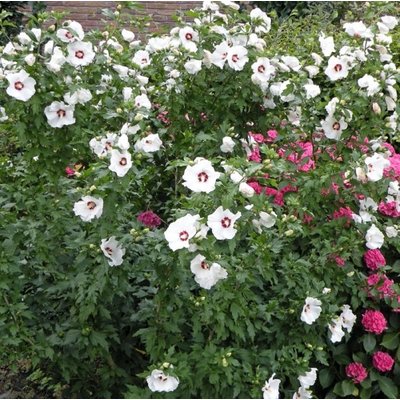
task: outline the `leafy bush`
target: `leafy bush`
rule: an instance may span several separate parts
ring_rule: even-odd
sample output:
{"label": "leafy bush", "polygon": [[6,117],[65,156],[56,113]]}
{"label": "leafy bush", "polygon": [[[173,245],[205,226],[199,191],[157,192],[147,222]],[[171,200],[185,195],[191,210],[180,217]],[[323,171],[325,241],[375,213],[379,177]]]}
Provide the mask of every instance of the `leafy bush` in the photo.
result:
{"label": "leafy bush", "polygon": [[398,32],[396,17],[347,24],[332,37],[314,30],[282,47],[280,27],[260,10],[240,11],[234,3],[205,3],[202,10],[192,11],[193,25],[182,22],[167,35],[140,42],[124,26],[125,18],[118,8],[107,31],[85,33],[78,23],[70,21],[61,26],[57,18],[47,29],[29,26],[2,50],[0,92],[2,130],[8,134],[12,151],[2,156],[0,281],[4,303],[0,308],[1,364],[11,364],[25,358],[32,363],[32,379],[52,391],[52,396],[109,397],[200,397],[204,398],[287,397],[336,397],[396,397],[400,381],[398,257],[399,247],[397,218],[400,214],[397,84],[399,77],[390,49],[390,35]]}

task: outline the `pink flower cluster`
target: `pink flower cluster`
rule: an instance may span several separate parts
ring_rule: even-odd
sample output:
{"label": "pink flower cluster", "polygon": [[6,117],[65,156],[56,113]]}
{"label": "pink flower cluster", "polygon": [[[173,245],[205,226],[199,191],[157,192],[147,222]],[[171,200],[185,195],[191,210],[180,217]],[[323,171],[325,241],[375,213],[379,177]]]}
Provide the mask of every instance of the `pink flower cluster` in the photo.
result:
{"label": "pink flower cluster", "polygon": [[357,384],[360,383],[366,379],[368,375],[368,373],[366,369],[363,365],[363,364],[357,362],[353,362],[346,366],[345,372],[346,372],[347,377],[352,378],[353,382]]}
{"label": "pink flower cluster", "polygon": [[139,222],[140,222],[146,226],[151,228],[155,228],[159,226],[162,222],[159,216],[153,212],[151,211],[146,211],[141,213],[140,213],[137,218]]}
{"label": "pink flower cluster", "polygon": [[367,278],[367,282],[369,286],[371,286],[375,287],[380,294],[380,298],[388,297],[392,297],[395,293],[393,289],[394,281],[390,279],[384,274],[374,273],[376,274],[372,274]]}
{"label": "pink flower cluster", "polygon": [[370,249],[365,252],[363,257],[367,267],[372,270],[376,270],[380,267],[382,267],[386,265],[386,261],[384,256],[380,250],[378,249]]}
{"label": "pink flower cluster", "polygon": [[383,314],[379,311],[375,310],[366,310],[362,318],[362,324],[365,330],[368,332],[376,334],[381,334],[387,327],[387,323],[386,319]]}
{"label": "pink flower cluster", "polygon": [[395,218],[400,217],[400,211],[397,210],[396,203],[395,201],[387,202],[386,203],[382,201],[379,205],[378,208],[378,210],[381,214],[386,216]]}
{"label": "pink flower cluster", "polygon": [[350,208],[346,206],[347,207],[340,207],[339,210],[334,211],[333,215],[333,219],[337,219],[344,218],[346,219],[346,225],[349,226],[353,219],[352,217],[353,213],[353,212]]}
{"label": "pink flower cluster", "polygon": [[311,142],[307,142],[297,141],[290,148],[295,151],[288,153],[289,149],[285,148],[280,148],[278,151],[279,157],[284,158],[298,166],[298,171],[307,172],[311,169],[315,169],[315,163],[313,159],[312,160],[313,154],[313,145]]}
{"label": "pink flower cluster", "polygon": [[390,371],[393,367],[394,363],[394,360],[388,353],[380,351],[378,351],[373,354],[372,361],[373,365],[378,371],[382,372],[386,372]]}

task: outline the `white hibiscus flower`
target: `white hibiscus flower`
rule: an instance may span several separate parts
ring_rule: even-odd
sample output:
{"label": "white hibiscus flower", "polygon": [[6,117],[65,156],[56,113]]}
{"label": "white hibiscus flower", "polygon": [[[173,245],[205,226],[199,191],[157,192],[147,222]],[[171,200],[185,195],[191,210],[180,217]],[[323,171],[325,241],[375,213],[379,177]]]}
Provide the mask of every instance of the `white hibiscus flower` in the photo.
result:
{"label": "white hibiscus flower", "polygon": [[190,74],[193,75],[197,74],[201,69],[202,62],[201,60],[189,59],[184,65],[185,70]]}
{"label": "white hibiscus flower", "polygon": [[355,323],[357,318],[355,314],[352,311],[349,305],[343,305],[342,308],[342,312],[339,317],[341,318],[342,326],[344,328],[350,333]]}
{"label": "white hibiscus flower", "polygon": [[121,34],[124,40],[129,43],[133,41],[135,38],[135,34],[131,31],[124,29],[122,29]]}
{"label": "white hibiscus flower", "polygon": [[183,174],[184,186],[197,193],[202,192],[209,193],[215,190],[215,185],[217,180],[220,176],[220,173],[215,171],[210,161],[199,157],[194,160],[194,165],[187,166]]}
{"label": "white hibiscus flower", "polygon": [[9,85],[6,90],[6,93],[10,96],[25,102],[29,100],[35,93],[35,86],[36,82],[24,69],[16,73],[11,73],[6,75],[6,79],[8,80]]}
{"label": "white hibiscus flower", "polygon": [[231,137],[227,136],[225,136],[222,141],[222,145],[220,146],[220,150],[225,153],[229,153],[233,152],[235,144],[235,143]]}
{"label": "white hibiscus flower", "polygon": [[229,50],[227,57],[227,61],[229,66],[233,69],[237,71],[241,71],[244,67],[244,66],[248,61],[247,53],[248,53],[247,49],[245,47],[241,46],[237,45],[239,46],[232,46]]}
{"label": "white hibiscus flower", "polygon": [[57,30],[56,36],[62,41],[66,43],[74,42],[75,41],[79,40],[79,41],[83,40],[84,36],[84,32],[82,26],[79,22],[75,21],[66,21],[63,28]]}
{"label": "white hibiscus flower", "polygon": [[142,94],[135,97],[134,103],[137,108],[144,108],[148,110],[152,109],[151,108],[151,103],[147,95],[146,94]]}
{"label": "white hibiscus flower", "polygon": [[342,79],[346,77],[347,77],[349,71],[349,67],[346,59],[332,56],[328,61],[328,65],[325,70],[325,73],[331,81],[334,81]]}
{"label": "white hibiscus flower", "polygon": [[351,36],[359,38],[369,38],[373,37],[373,34],[370,29],[366,27],[364,23],[360,21],[351,23],[346,23],[342,26],[345,28],[345,32]]}
{"label": "white hibiscus flower", "polygon": [[319,37],[320,46],[323,54],[325,57],[329,57],[335,50],[334,40],[332,36],[328,37],[326,37],[322,32]]}
{"label": "white hibiscus flower", "polygon": [[225,41],[215,47],[214,51],[211,55],[210,57],[211,63],[222,69],[223,68],[226,61],[227,61],[227,57],[230,50],[230,48],[227,42]]}
{"label": "white hibiscus flower", "polygon": [[181,43],[184,48],[190,52],[196,52],[197,50],[197,46],[195,42],[198,42],[199,38],[198,33],[188,26],[185,27],[179,30],[179,36]]}
{"label": "white hibiscus flower", "polygon": [[168,375],[164,374],[164,372],[160,370],[153,370],[150,375],[146,379],[149,389],[153,392],[170,392],[175,391],[179,384],[179,379],[175,377]]}
{"label": "white hibiscus flower", "polygon": [[49,125],[55,128],[60,128],[66,125],[71,125],[75,123],[74,113],[75,105],[68,105],[62,102],[54,101],[48,106],[43,110],[47,118]]}
{"label": "white hibiscus flower", "polygon": [[76,216],[79,216],[82,220],[86,222],[90,221],[95,218],[99,218],[102,214],[103,210],[103,199],[90,196],[83,196],[81,200],[75,203],[73,210]]}
{"label": "white hibiscus flower", "polygon": [[122,248],[119,243],[115,238],[114,236],[113,236],[108,239],[102,239],[100,247],[106,257],[110,259],[108,262],[110,266],[118,266],[122,264],[123,262],[123,257],[125,254],[125,249]]}
{"label": "white hibiscus flower", "polygon": [[384,236],[382,232],[374,225],[376,224],[372,224],[370,228],[368,230],[365,237],[366,243],[367,241],[366,246],[370,249],[376,249],[381,248],[384,243]]}
{"label": "white hibiscus flower", "polygon": [[342,328],[342,319],[339,317],[334,317],[328,325],[328,327],[330,331],[330,339],[332,343],[336,343],[341,341],[345,334],[345,333]]}
{"label": "white hibiscus flower", "polygon": [[140,50],[136,52],[132,60],[132,62],[139,66],[142,69],[146,67],[151,64],[150,56],[148,52],[144,50]]}
{"label": "white hibiscus flower", "polygon": [[170,248],[174,251],[184,248],[189,248],[190,245],[189,240],[195,236],[198,226],[198,222],[201,216],[188,214],[186,216],[179,218],[174,222],[169,225],[164,234],[165,238],[168,242]]}
{"label": "white hibiscus flower", "polygon": [[381,88],[379,82],[373,77],[371,75],[365,74],[362,78],[358,79],[358,86],[361,88],[366,88],[367,90],[367,96],[372,96],[380,91]]}
{"label": "white hibiscus flower", "polygon": [[237,231],[234,227],[235,221],[241,217],[241,211],[234,214],[229,210],[224,210],[222,205],[215,210],[215,212],[208,216],[207,224],[211,229],[213,234],[217,240],[227,240],[231,239],[236,235]]}
{"label": "white hibiscus flower", "polygon": [[312,391],[309,390],[301,386],[300,386],[298,390],[294,394],[292,398],[295,399],[311,399],[312,397]]}
{"label": "white hibiscus flower", "polygon": [[205,257],[199,254],[191,261],[190,266],[191,271],[195,276],[195,280],[199,285],[201,287],[208,290],[217,283],[220,279],[226,279],[228,275],[226,270],[217,263],[212,263],[211,266],[205,261]]}
{"label": "white hibiscus flower", "polygon": [[160,150],[162,143],[161,139],[160,139],[158,134],[150,134],[145,137],[141,139],[136,142],[134,147],[136,151],[141,151],[147,153],[152,153]]}
{"label": "white hibiscus flower", "polygon": [[92,63],[95,57],[95,52],[94,54],[92,43],[88,42],[77,41],[70,43],[67,47],[68,55],[66,61],[75,67],[86,66]]}
{"label": "white hibiscus flower", "polygon": [[275,375],[275,372],[270,378],[269,380],[265,382],[264,386],[262,388],[263,395],[263,399],[271,399],[271,400],[275,399],[279,399],[279,387],[281,382],[282,381],[278,379],[274,379]]}
{"label": "white hibiscus flower", "polygon": [[261,85],[267,83],[275,74],[276,70],[274,66],[270,64],[270,60],[266,57],[258,58],[256,62],[252,64],[251,69],[252,67],[253,73],[251,79],[254,84]]}
{"label": "white hibiscus flower", "polygon": [[110,153],[117,139],[117,135],[113,133],[111,133],[104,137],[99,140],[95,138],[91,139],[89,143],[89,145],[94,153],[99,157],[103,157],[108,153]]}
{"label": "white hibiscus flower", "polygon": [[302,311],[301,317],[301,321],[305,322],[305,323],[310,325],[318,319],[320,315],[322,310],[321,305],[322,304],[320,300],[311,297],[307,297],[305,300],[305,304]]}
{"label": "white hibiscus flower", "polygon": [[321,120],[321,127],[323,130],[326,137],[330,139],[339,140],[343,131],[348,127],[348,125],[342,116],[339,120],[332,116],[333,115],[328,115],[325,120]]}
{"label": "white hibiscus flower", "polygon": [[69,104],[73,105],[80,104],[84,104],[91,100],[92,99],[92,95],[90,91],[86,89],[81,88],[83,89],[78,89],[74,92],[72,94],[69,92],[64,95],[64,101]]}
{"label": "white hibiscus flower", "polygon": [[111,155],[110,164],[108,168],[112,171],[116,173],[118,177],[122,177],[126,175],[126,174],[132,166],[131,155],[129,152],[125,151],[121,152],[115,149],[114,149],[112,150],[111,151]]}
{"label": "white hibiscus flower", "polygon": [[311,368],[310,371],[309,371],[304,375],[299,376],[298,379],[300,383],[300,385],[306,389],[307,389],[315,384],[317,377],[317,373],[318,369],[316,368]]}
{"label": "white hibiscus flower", "polygon": [[370,157],[366,157],[365,162],[367,169],[366,175],[369,181],[373,182],[377,182],[383,178],[383,173],[384,169],[390,166],[390,161],[386,158],[385,158],[383,154],[379,153],[375,153]]}

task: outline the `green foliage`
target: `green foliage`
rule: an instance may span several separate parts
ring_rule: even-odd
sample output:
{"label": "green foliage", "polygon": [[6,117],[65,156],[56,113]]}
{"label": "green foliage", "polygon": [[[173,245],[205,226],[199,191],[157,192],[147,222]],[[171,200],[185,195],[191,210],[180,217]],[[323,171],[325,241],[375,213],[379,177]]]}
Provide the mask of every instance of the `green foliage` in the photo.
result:
{"label": "green foliage", "polygon": [[[392,112],[378,93],[368,97],[356,82],[368,72],[384,84],[379,53],[372,49],[365,63],[356,63],[346,79],[333,82],[323,73],[327,59],[312,81],[321,88],[321,95],[308,99],[303,89],[310,79],[303,67],[314,64],[311,52],[321,53],[318,38],[325,23],[327,35],[337,28],[339,14],[330,17],[329,24],[319,18],[327,6],[312,4],[295,7],[303,18],[295,20],[293,11],[280,23],[273,21],[271,32],[259,35],[267,42],[261,49],[249,46],[249,62],[240,70],[205,66],[196,74],[189,74],[184,65],[190,58],[202,59],[222,41],[219,17],[216,23],[207,22],[208,11],[193,11],[190,16],[205,19],[194,27],[199,32],[198,53],[191,53],[182,46],[151,52],[151,65],[141,68],[131,60],[137,51],[145,48],[146,43],[129,43],[122,37],[122,26],[145,27],[146,20],[134,19],[121,8],[102,13],[113,22],[103,31],[86,32],[83,41],[95,44],[96,58],[86,66],[76,67],[66,61],[57,72],[44,48],[51,39],[66,54],[67,45],[57,34],[63,14],[41,12],[27,22],[26,34],[32,36],[32,27],[42,26],[41,36],[12,54],[2,54],[5,60],[14,61],[36,80],[36,93],[26,103],[7,95],[8,80],[0,79],[0,103],[9,118],[0,123],[1,142],[0,195],[0,285],[2,301],[0,308],[0,365],[12,365],[25,358],[33,365],[29,379],[54,397],[199,398],[260,398],[262,387],[274,372],[281,381],[281,397],[292,398],[299,385],[298,377],[315,367],[320,375],[313,389],[317,397],[396,397],[400,379],[399,318],[391,299],[381,298],[377,288],[365,290],[366,271],[362,259],[365,248],[365,236],[370,224],[355,223],[348,217],[335,218],[335,212],[347,206],[359,213],[359,194],[380,201],[386,198],[389,178],[363,184],[354,171],[365,164],[366,140],[399,140],[387,121]],[[241,214],[233,240],[218,240],[210,231],[205,239],[191,238],[194,248],[172,251],[163,233],[170,224],[189,213],[200,215],[203,224],[219,205]],[[281,96],[295,96],[289,102],[275,95],[276,107],[268,109],[263,90],[251,80],[252,64],[261,56],[271,58],[290,54],[302,61],[300,72],[280,70],[273,82],[290,81]],[[109,155],[95,156],[88,142],[112,134],[119,136],[128,122],[132,167],[123,178],[109,170]],[[208,159],[221,174],[212,193],[193,192],[184,186],[182,175],[198,156]],[[51,127],[44,111],[47,106],[80,89],[89,90],[93,99],[74,105],[75,123],[58,128]],[[199,252],[228,271],[228,277],[207,290],[195,281],[189,264]],[[339,97],[336,114],[350,123],[338,142],[315,134],[326,115],[326,105],[334,97]],[[357,325],[338,343],[332,342],[328,326],[341,312],[345,303],[357,314]],[[103,216],[86,223],[73,213],[74,205],[85,195],[104,199]],[[377,307],[388,317],[388,328],[381,336],[365,332],[360,322],[364,309]],[[172,393],[151,392],[145,380],[155,368],[179,379],[179,387]],[[261,163],[249,161],[243,145],[250,150],[249,132],[265,132],[276,129],[278,138],[259,145]],[[111,267],[100,247],[101,240],[114,236],[126,251],[122,265]],[[225,9],[231,30],[242,29],[245,35],[258,26],[244,11]],[[396,366],[385,376],[372,367],[371,355],[383,347],[396,357]],[[397,280],[399,240],[385,238],[386,273]],[[316,322],[309,325],[300,320],[306,297],[319,298],[323,312]],[[234,171],[264,187],[263,193],[247,198],[229,176]],[[367,365],[369,376],[359,386],[347,377],[344,368],[353,361]],[[163,147],[151,154],[132,148],[151,132],[162,137]],[[136,220],[139,212],[153,209],[163,221],[159,228],[147,228]],[[360,46],[361,41],[340,31],[335,34],[336,47]],[[385,3],[375,17],[366,5],[360,7],[371,24],[394,7]],[[275,224],[268,228],[256,225],[261,212],[277,215]],[[220,145],[227,136],[236,143],[232,154],[222,153]],[[145,92],[152,104],[149,110],[137,106],[135,98]],[[382,230],[393,222],[373,211],[376,225]],[[301,157],[303,144],[312,147],[311,154],[294,163],[290,156]],[[33,54],[36,62],[27,64],[25,56]],[[292,117],[302,105],[298,124]],[[382,112],[370,112],[375,102]],[[64,173],[67,166],[72,170],[70,178]],[[264,188],[277,194],[275,200]],[[123,95],[129,87],[133,96]],[[393,43],[394,57],[399,43]],[[310,162],[314,167],[301,171]]]}

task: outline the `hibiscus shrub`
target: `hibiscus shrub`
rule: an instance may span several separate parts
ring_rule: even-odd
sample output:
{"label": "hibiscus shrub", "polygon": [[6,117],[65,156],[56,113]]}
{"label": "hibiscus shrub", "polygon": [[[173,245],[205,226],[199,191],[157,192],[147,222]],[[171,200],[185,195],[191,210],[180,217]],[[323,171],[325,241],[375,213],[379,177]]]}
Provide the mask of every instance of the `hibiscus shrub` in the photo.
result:
{"label": "hibiscus shrub", "polygon": [[2,154],[0,283],[4,302],[0,308],[1,364],[12,367],[22,360],[30,361],[31,377],[53,396],[110,397],[292,398],[331,397],[397,397],[400,382],[399,225],[400,208],[397,87],[399,75],[391,49],[392,36],[398,33],[397,17],[376,14],[367,22],[348,22],[334,36],[326,32],[299,38],[303,46],[283,48],[275,45],[280,26],[258,8],[242,12],[234,2],[205,2],[203,8],[190,13],[194,23],[179,21],[169,34],[137,40],[121,10],[106,15],[114,19],[108,30],[87,32],[75,21],[60,22],[60,15],[42,14],[46,28],[35,25],[37,18],[1,50],[0,129],[5,133],[7,154]]}

